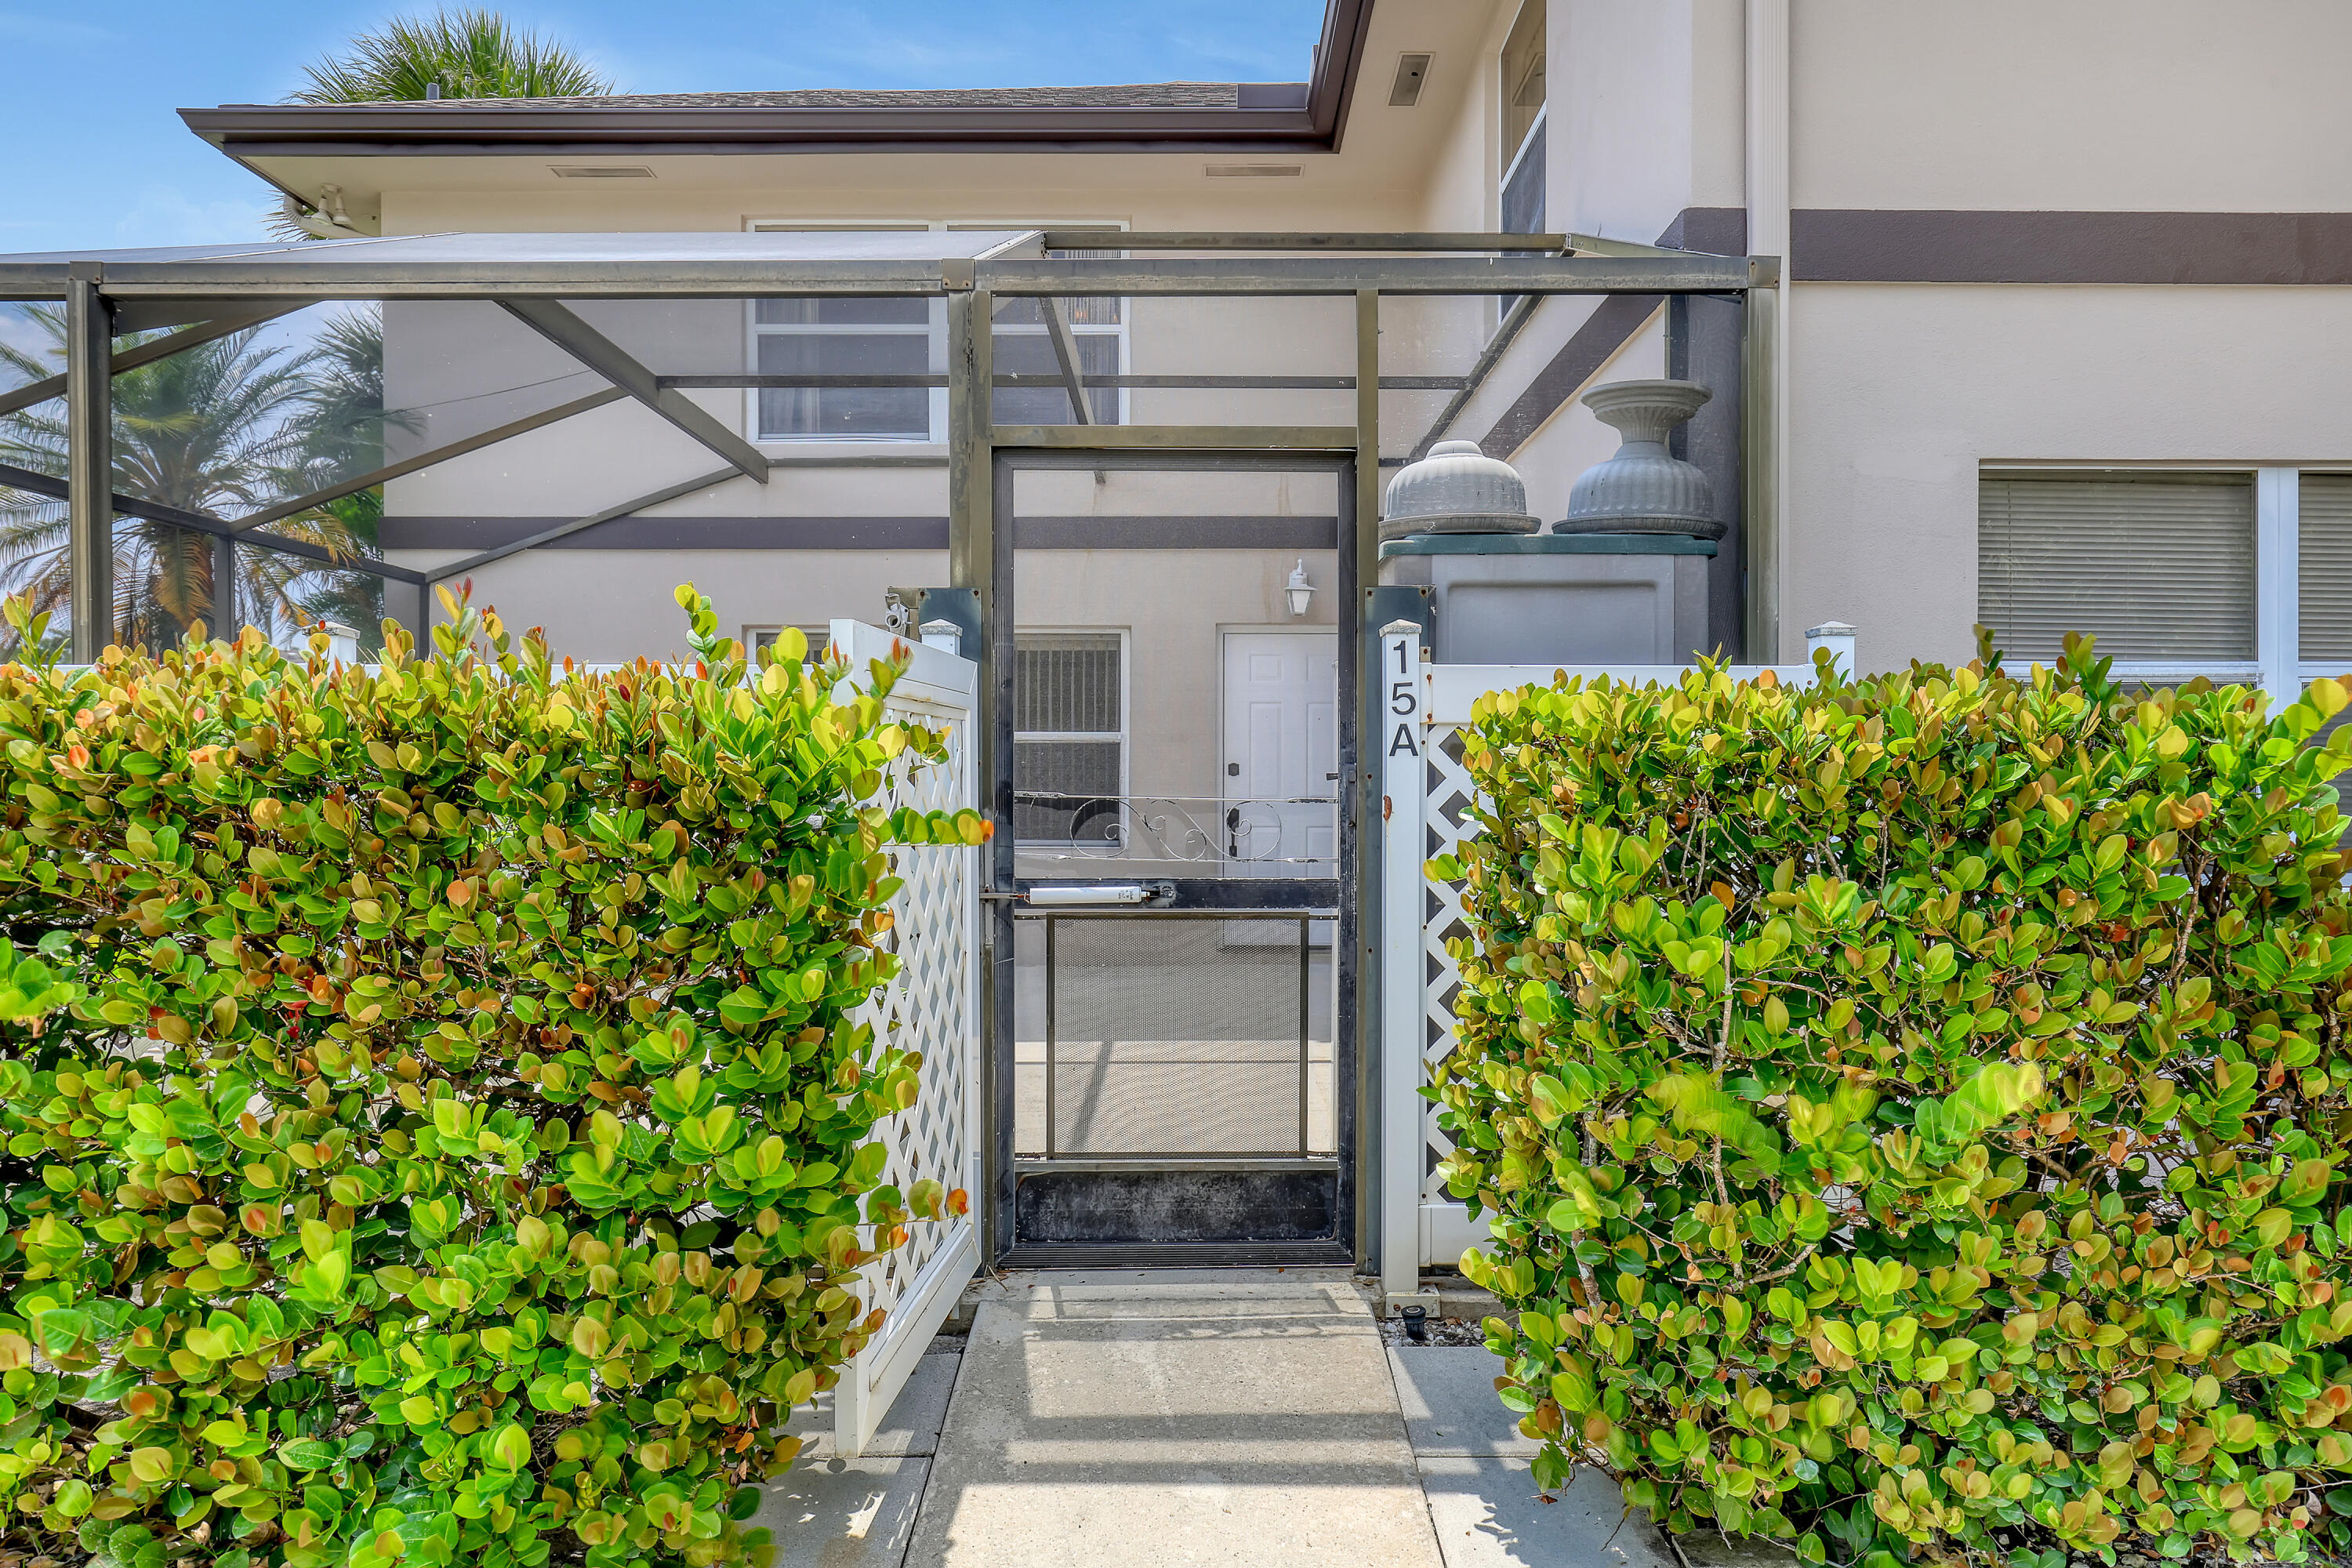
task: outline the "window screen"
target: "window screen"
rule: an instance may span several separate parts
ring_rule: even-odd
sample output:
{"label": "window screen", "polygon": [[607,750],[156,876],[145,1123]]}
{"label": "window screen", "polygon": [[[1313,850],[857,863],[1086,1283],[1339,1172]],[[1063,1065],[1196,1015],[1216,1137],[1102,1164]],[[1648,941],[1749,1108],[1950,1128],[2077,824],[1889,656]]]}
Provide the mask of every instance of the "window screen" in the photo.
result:
{"label": "window screen", "polygon": [[2300,479],[2299,578],[2300,658],[2306,659],[2352,659],[2352,474],[2305,473]]}
{"label": "window screen", "polygon": [[1983,474],[1979,480],[1979,621],[1994,629],[1996,646],[2016,660],[2055,658],[2069,630],[2095,635],[2100,653],[2127,661],[2248,661],[2256,656],[2254,494],[2250,476]]}
{"label": "window screen", "polygon": [[1516,162],[1547,101],[1547,5],[1540,0],[1531,0],[1521,10],[1506,42],[1499,62],[1503,105],[1501,152],[1506,170]]}
{"label": "window screen", "polygon": [[[782,298],[756,302],[757,370],[761,374],[925,374],[930,370],[933,337],[930,302],[927,299]],[[835,387],[761,388],[759,401],[761,438],[823,437],[923,439],[929,436],[929,394],[924,387]]]}
{"label": "window screen", "polygon": [[1014,684],[1015,837],[1022,841],[1115,843],[1118,838],[1123,773],[1123,678],[1120,637],[1115,633],[1023,633],[1016,637]]}

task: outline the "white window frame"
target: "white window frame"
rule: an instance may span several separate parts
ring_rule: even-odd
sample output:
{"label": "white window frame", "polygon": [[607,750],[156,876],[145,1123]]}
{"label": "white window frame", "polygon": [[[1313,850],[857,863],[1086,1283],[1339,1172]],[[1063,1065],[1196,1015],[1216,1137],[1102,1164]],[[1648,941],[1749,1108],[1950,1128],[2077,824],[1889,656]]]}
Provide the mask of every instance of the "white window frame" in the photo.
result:
{"label": "white window frame", "polygon": [[2313,465],[2264,470],[2283,476],[2276,483],[2282,514],[2294,521],[2284,534],[2285,568],[2281,588],[2280,663],[2293,673],[2292,697],[2315,679],[2339,677],[2347,672],[2347,659],[2305,659],[2300,647],[2300,479],[2304,474],[2342,475],[2352,470],[2342,465]]}
{"label": "white window frame", "polygon": [[[1534,147],[1543,139],[1547,129],[1549,107],[1548,100],[1539,110],[1526,136],[1508,160],[1496,184],[1496,223],[1499,229],[1504,195]],[[1547,211],[1545,222],[1549,225],[1550,214]]]}
{"label": "white window frame", "polygon": [[2116,464],[1985,462],[1979,465],[1979,476],[2021,473],[2193,474],[2250,476],[2253,487],[2255,545],[2255,657],[2251,660],[2115,660],[2110,674],[2119,681],[2153,686],[2171,685],[2202,676],[2216,685],[2258,685],[2269,692],[2274,706],[2294,700],[2311,679],[2337,673],[2339,661],[2304,661],[2300,648],[2300,479],[2303,472],[2336,471],[2326,468],[2236,462],[2119,465]]}
{"label": "white window frame", "polygon": [[[1115,739],[1118,746],[1118,792],[1122,814],[1127,811],[1131,787],[1133,666],[1131,657],[1132,630],[1125,626],[1055,625],[1017,626],[1014,635],[1015,653],[1023,637],[1060,636],[1114,637],[1118,640],[1119,666],[1119,726],[1117,731],[1053,731],[1014,730],[1015,757],[1023,742],[1102,743]],[[1105,859],[1099,841],[1016,838],[1015,851],[1089,853]]]}
{"label": "white window frame", "polygon": [[[929,345],[925,363],[929,374],[943,374],[947,367],[947,315],[944,297],[929,300],[927,324],[817,323],[760,323],[756,300],[745,302],[745,364],[756,372],[761,338],[772,335],[926,336]],[[1130,226],[1125,220],[1061,220],[1056,223],[894,218],[859,219],[746,218],[745,231],[826,232],[859,231],[929,232],[1024,230],[1064,226],[1125,230]],[[743,418],[747,438],[758,446],[799,448],[814,445],[864,447],[877,445],[946,447],[949,414],[948,395],[944,388],[930,389],[925,431],[857,436],[820,433],[792,435],[764,433],[761,427],[760,388],[747,388]],[[1132,301],[1122,298],[1117,324],[1071,323],[1073,336],[1115,337],[1118,346],[1115,374],[1127,374],[1130,368]],[[995,322],[993,331],[999,337],[1045,335],[1045,324]],[[1118,388],[1114,423],[1129,421],[1129,389]]]}
{"label": "white window frame", "polygon": [[748,659],[755,662],[759,647],[757,638],[761,636],[775,637],[788,625],[797,626],[806,639],[809,658],[823,658],[830,638],[830,624],[811,626],[795,623],[745,624],[741,628],[741,644]]}

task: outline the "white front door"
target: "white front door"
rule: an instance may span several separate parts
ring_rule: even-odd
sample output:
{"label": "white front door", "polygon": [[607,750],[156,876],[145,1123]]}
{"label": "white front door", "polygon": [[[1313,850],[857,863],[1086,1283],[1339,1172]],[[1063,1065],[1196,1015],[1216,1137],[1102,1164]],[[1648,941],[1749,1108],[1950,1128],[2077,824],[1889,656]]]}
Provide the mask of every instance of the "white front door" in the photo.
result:
{"label": "white front door", "polygon": [[1228,632],[1224,634],[1223,833],[1227,875],[1293,879],[1324,879],[1338,876],[1337,640],[1334,631],[1320,629],[1294,632]]}

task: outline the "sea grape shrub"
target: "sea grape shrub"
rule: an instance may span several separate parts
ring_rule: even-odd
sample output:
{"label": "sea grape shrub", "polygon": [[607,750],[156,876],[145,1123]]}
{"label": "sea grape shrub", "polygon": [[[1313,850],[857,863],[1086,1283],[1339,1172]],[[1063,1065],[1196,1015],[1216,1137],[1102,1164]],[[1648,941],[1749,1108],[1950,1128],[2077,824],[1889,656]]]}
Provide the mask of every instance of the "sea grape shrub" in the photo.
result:
{"label": "sea grape shrub", "polygon": [[93,668],[0,667],[0,914],[42,956],[0,1059],[0,1562],[214,1565],[763,1563],[773,1545],[746,1526],[760,1479],[791,1461],[784,1424],[878,1328],[854,1289],[856,1269],[963,1194],[885,1185],[877,1123],[913,1102],[919,1062],[851,1016],[891,971],[892,842],[978,843],[978,818],[884,810],[884,775],[940,756],[942,737],[883,714],[898,667],[810,659],[795,633],[750,670],[703,599],[682,588],[700,665],[591,673],[552,668],[545,646],[457,601],[425,659],[395,626],[374,669],[284,659],[255,633],[155,656],[113,649]]}
{"label": "sea grape shrub", "polygon": [[1493,1232],[1462,1266],[1519,1312],[1486,1326],[1507,1365],[1500,1395],[1544,1447],[1536,1477],[1558,1486],[1579,1459],[1605,1466],[1662,1523],[1786,1539],[1811,1562],[2060,1564],[2065,1552],[2303,1558],[2352,1545],[2343,1474],[2352,1456],[2347,1185],[2352,952],[2336,791],[2352,738],[2315,739],[2347,693],[2325,680],[2274,716],[2250,689],[2121,691],[2084,642],[2054,667],[2012,675],[1992,661],[1794,688],[1701,667],[1667,689],[1574,680],[1486,696],[1463,736],[1465,764],[1481,792],[1471,837],[1432,874],[1465,884],[1457,1042],[1433,1090],[1456,1148],[1444,1173]]}

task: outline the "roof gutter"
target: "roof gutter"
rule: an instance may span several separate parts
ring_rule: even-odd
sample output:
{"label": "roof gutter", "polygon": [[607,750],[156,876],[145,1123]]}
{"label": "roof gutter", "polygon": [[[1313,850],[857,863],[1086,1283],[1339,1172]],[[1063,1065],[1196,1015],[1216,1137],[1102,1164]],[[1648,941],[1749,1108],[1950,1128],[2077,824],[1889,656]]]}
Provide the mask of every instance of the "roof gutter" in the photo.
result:
{"label": "roof gutter", "polygon": [[288,156],[468,156],[726,154],[905,152],[1330,152],[1339,143],[1361,62],[1374,0],[1328,0],[1313,75],[1300,105],[1295,90],[1244,91],[1241,106],[1219,108],[1004,105],[792,106],[788,107],[693,106],[635,107],[566,102],[488,109],[463,104],[233,105],[179,111],[188,128],[237,161]]}

